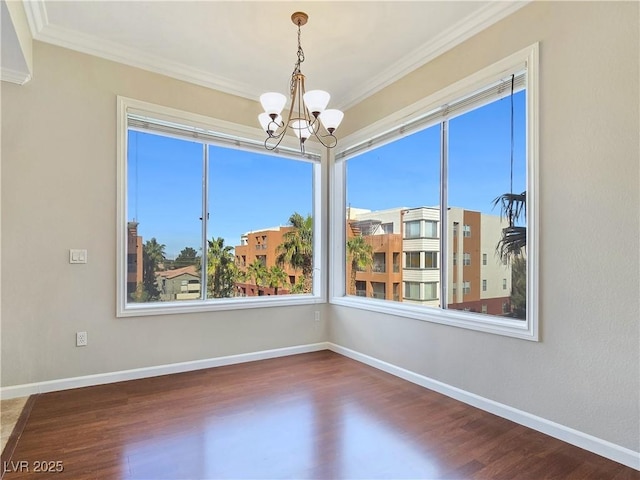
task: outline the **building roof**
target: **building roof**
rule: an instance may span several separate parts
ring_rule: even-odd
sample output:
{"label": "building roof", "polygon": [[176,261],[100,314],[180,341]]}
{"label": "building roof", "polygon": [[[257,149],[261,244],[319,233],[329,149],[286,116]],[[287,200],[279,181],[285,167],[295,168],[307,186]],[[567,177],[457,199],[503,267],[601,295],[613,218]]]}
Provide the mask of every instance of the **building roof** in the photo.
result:
{"label": "building roof", "polygon": [[188,266],[175,269],[157,272],[156,275],[167,279],[171,279],[185,274],[194,276],[199,277],[196,265],[190,265]]}

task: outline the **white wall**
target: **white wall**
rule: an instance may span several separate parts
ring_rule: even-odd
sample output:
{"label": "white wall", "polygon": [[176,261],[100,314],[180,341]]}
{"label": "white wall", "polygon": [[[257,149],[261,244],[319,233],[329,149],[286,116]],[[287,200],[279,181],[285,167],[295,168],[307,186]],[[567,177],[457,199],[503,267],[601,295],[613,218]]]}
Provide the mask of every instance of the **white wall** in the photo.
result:
{"label": "white wall", "polygon": [[330,340],[337,344],[634,450],[640,450],[639,221],[639,6],[637,2],[534,2],[352,109],[344,119],[350,133],[539,40],[540,46],[540,311],[541,342],[537,343],[331,305]]}
{"label": "white wall", "polygon": [[[325,341],[326,331],[313,325],[313,312],[323,305],[241,310],[215,313],[128,318],[115,318],[116,252],[116,96],[121,95],[240,123],[252,125],[259,108],[257,103],[39,42],[34,42],[34,80],[23,86],[2,82],[2,386],[7,386],[160,365]],[[88,265],[69,265],[68,248],[88,248]],[[88,331],[88,347],[75,347],[75,331]]]}

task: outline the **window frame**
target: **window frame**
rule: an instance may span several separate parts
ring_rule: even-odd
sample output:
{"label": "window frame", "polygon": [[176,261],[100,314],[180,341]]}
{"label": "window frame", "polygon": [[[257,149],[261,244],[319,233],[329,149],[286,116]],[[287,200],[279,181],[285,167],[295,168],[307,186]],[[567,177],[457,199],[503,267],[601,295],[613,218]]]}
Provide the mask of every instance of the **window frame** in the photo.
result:
{"label": "window frame", "polygon": [[[329,303],[344,306],[485,332],[533,341],[539,341],[538,315],[539,241],[539,172],[538,152],[539,132],[539,44],[535,43],[463,79],[357,131],[343,139],[336,150],[330,152],[330,215],[331,221],[329,294]],[[346,160],[395,140],[412,132],[406,130],[402,132],[405,126],[453,101],[460,99],[515,72],[521,71],[525,68],[526,99],[527,207],[527,317],[525,321],[471,312],[467,313],[451,309],[432,308],[400,302],[374,302],[346,295],[345,274],[345,256]],[[441,245],[446,246],[448,232],[440,225]],[[446,296],[447,272],[443,271],[441,278]],[[441,255],[446,255],[446,249],[441,247]],[[422,125],[421,130],[430,125]]]}
{"label": "window frame", "polygon": [[[324,240],[327,222],[326,213],[322,207],[326,194],[325,175],[328,155],[325,149],[318,149],[313,144],[307,145],[305,157],[301,159],[295,139],[286,139],[280,147],[272,152],[257,148],[263,144],[264,133],[259,129],[122,96],[117,96],[117,165],[116,264],[116,317],[128,317],[202,312],[327,303],[326,275],[323,268],[327,254],[327,244]],[[198,132],[209,132],[219,136],[220,141],[202,141],[208,145],[256,151],[262,154],[288,158],[312,163],[312,181],[313,187],[311,192],[314,239],[312,293],[306,294],[195,300],[188,302],[167,302],[137,303],[127,302],[127,162],[129,113],[155,120],[174,123],[192,128],[194,137],[198,138]]]}

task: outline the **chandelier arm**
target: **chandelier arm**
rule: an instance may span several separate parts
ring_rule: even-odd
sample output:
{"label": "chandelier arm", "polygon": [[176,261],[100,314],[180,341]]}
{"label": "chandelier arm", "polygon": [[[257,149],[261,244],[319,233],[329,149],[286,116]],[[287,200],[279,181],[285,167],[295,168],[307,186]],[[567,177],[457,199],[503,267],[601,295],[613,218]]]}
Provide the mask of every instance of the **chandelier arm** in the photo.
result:
{"label": "chandelier arm", "polygon": [[[314,133],[314,136],[324,147],[329,148],[334,148],[337,144],[337,137],[331,133],[327,135],[319,135],[316,133]],[[322,139],[324,138],[331,138],[333,141],[329,143],[325,143]]]}
{"label": "chandelier arm", "polygon": [[[284,130],[281,134],[274,136],[271,135],[266,138],[264,142],[264,145],[267,150],[272,151],[276,149],[280,144],[282,141],[284,137],[284,132],[287,130]],[[269,142],[272,140],[277,140],[275,143],[270,146]]]}

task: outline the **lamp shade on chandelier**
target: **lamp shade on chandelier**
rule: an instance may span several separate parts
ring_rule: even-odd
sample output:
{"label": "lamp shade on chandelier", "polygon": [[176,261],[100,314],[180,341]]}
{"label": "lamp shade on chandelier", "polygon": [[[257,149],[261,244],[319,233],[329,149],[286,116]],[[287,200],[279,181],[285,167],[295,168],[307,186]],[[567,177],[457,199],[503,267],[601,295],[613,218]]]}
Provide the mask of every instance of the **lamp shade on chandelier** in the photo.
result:
{"label": "lamp shade on chandelier", "polygon": [[264,146],[269,150],[274,150],[280,143],[290,128],[299,140],[300,150],[304,155],[306,140],[314,136],[322,145],[328,148],[333,148],[338,143],[334,133],[342,121],[344,114],[340,110],[332,109],[327,109],[330,99],[330,94],[321,90],[305,91],[305,77],[301,71],[301,64],[305,59],[300,40],[301,32],[301,26],[307,23],[308,15],[302,12],[296,12],[291,17],[292,22],[298,27],[298,43],[297,60],[291,76],[290,87],[290,105],[286,121],[281,114],[287,102],[287,97],[281,93],[273,92],[264,93],[259,98],[264,111],[258,117],[259,123],[267,135]]}

